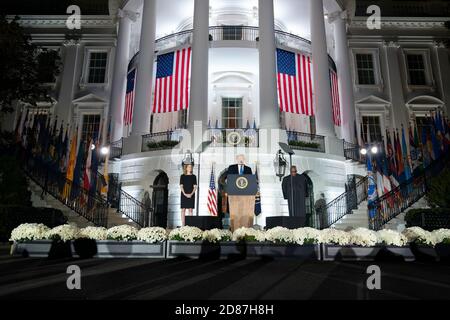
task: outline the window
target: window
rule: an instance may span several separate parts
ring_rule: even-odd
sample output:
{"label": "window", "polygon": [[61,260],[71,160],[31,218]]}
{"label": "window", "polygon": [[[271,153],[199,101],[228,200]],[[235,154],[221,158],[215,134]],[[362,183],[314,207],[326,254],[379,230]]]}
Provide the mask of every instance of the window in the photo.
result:
{"label": "window", "polygon": [[105,83],[106,76],[107,60],[108,55],[107,52],[90,52],[89,56],[88,79],[88,83],[94,84],[98,84]]}
{"label": "window", "polygon": [[242,106],[243,98],[222,98],[222,123],[225,128],[232,128],[230,129],[238,128],[242,128]]}
{"label": "window", "polygon": [[422,54],[407,54],[407,64],[409,79],[409,84],[414,85],[427,85],[425,70],[424,58]]}
{"label": "window", "polygon": [[223,40],[242,40],[243,33],[243,29],[242,26],[223,26]]}
{"label": "window", "polygon": [[81,142],[87,141],[85,142],[87,143],[92,138],[96,137],[99,138],[100,119],[100,115],[96,114],[92,114],[94,115],[83,115],[83,120],[81,136]]}
{"label": "window", "polygon": [[178,123],[177,127],[180,128],[186,129],[187,127],[187,110],[185,109],[178,111]]}
{"label": "window", "polygon": [[375,75],[373,59],[373,55],[369,53],[370,54],[356,54],[357,73],[358,83],[358,84],[363,85],[374,85],[376,84],[375,79]]}
{"label": "window", "polygon": [[[362,119],[362,133],[361,131],[362,140],[367,143],[368,142],[381,142],[383,138],[382,137],[380,121],[380,117],[378,116],[363,116]],[[369,137],[366,135],[369,134]]]}
{"label": "window", "polygon": [[420,141],[422,136],[422,132],[425,128],[426,129],[428,133],[431,127],[431,124],[429,123],[429,119],[428,119],[424,116],[416,116],[416,123],[418,131],[419,139]]}

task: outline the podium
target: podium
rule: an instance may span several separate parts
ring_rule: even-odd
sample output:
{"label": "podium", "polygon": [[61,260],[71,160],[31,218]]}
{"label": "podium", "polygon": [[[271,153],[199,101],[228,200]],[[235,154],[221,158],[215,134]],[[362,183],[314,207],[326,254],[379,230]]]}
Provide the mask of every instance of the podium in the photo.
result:
{"label": "podium", "polygon": [[243,175],[231,174],[227,176],[226,189],[228,196],[230,216],[230,226],[232,231],[233,231],[241,227],[252,227],[253,225],[254,216],[255,196],[258,189],[255,175]]}

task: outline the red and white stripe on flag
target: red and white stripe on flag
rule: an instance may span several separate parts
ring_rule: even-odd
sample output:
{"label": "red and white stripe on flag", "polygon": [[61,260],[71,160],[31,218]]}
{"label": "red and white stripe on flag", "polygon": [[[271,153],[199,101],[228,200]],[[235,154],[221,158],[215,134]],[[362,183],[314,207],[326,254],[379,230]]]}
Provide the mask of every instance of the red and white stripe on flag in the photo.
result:
{"label": "red and white stripe on flag", "polygon": [[213,216],[217,216],[218,215],[217,206],[217,190],[215,186],[214,167],[212,167],[210,179],[210,184],[208,190],[208,194],[207,205],[209,213]]}
{"label": "red and white stripe on flag", "polygon": [[189,85],[191,69],[191,57],[192,49],[190,48],[185,48],[158,56],[157,61],[157,68],[153,99],[153,113],[164,113],[188,109],[189,103]]}
{"label": "red and white stripe on flag", "polygon": [[277,76],[278,100],[279,106],[281,111],[292,113],[301,114],[314,117],[313,98],[312,63],[311,58],[308,56],[287,51],[281,49],[277,49]]}
{"label": "red and white stripe on flag", "polygon": [[126,126],[131,124],[132,122],[134,104],[135,96],[135,87],[136,73],[136,69],[132,69],[128,74],[127,77],[127,83],[125,100],[124,119],[124,125]]}
{"label": "red and white stripe on flag", "polygon": [[333,117],[333,121],[335,126],[341,126],[341,119],[340,104],[339,93],[338,82],[338,78],[337,74],[334,70],[330,70],[331,87],[332,105]]}

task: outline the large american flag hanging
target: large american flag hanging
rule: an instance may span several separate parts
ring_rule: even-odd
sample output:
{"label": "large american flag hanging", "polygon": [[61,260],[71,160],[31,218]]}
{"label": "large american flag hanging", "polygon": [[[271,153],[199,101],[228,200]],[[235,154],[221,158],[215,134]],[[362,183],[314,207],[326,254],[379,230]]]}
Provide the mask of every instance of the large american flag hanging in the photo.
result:
{"label": "large american flag hanging", "polygon": [[330,69],[330,77],[331,89],[332,103],[333,117],[333,121],[335,126],[341,126],[341,122],[340,103],[339,96],[338,83],[338,79],[337,74],[334,70]]}
{"label": "large american flag hanging", "polygon": [[313,88],[311,72],[311,57],[302,54],[298,54],[280,49],[277,49],[277,66],[278,98],[279,106],[281,111],[312,116],[314,115],[313,102]]}
{"label": "large american flag hanging", "polygon": [[154,92],[153,109],[153,113],[162,113],[182,110],[183,109],[188,109],[189,101],[189,84],[191,64],[191,47],[185,48],[158,56],[157,61],[157,71]]}
{"label": "large american flag hanging", "polygon": [[215,184],[214,167],[212,167],[210,179],[210,183],[208,191],[208,196],[207,205],[209,213],[213,216],[217,216],[218,215],[217,208],[217,192]]}
{"label": "large american flag hanging", "polygon": [[131,124],[132,122],[133,110],[134,106],[135,94],[136,69],[133,69],[128,73],[127,78],[127,82],[126,93],[125,102],[124,121],[124,125],[126,126]]}

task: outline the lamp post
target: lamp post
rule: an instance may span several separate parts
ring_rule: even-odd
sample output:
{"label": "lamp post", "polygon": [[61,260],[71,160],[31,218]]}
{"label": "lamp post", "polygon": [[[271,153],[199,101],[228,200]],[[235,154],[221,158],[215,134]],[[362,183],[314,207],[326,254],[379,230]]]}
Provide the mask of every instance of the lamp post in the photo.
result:
{"label": "lamp post", "polygon": [[286,159],[284,158],[284,154],[281,149],[277,152],[274,162],[274,167],[276,176],[279,177],[280,181],[281,181],[284,176],[286,171],[287,163]]}

